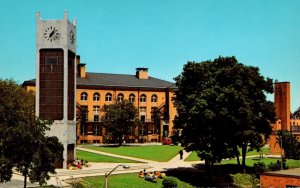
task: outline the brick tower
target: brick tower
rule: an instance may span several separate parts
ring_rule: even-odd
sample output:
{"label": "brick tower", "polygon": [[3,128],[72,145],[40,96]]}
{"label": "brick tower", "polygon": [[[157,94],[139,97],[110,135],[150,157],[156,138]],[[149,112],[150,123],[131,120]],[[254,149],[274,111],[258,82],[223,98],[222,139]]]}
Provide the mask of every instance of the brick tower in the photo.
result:
{"label": "brick tower", "polygon": [[281,121],[280,122],[281,126],[281,130],[290,130],[290,83],[288,82],[276,82],[274,86],[274,99],[276,110],[276,119]]}
{"label": "brick tower", "polygon": [[282,150],[277,142],[278,137],[277,135],[277,131],[284,130],[290,130],[291,125],[290,124],[290,83],[288,82],[276,82],[274,85],[274,100],[276,116],[276,121],[272,126],[272,133],[270,136],[269,142],[270,148],[270,152],[271,154],[282,155],[284,154],[284,151]]}

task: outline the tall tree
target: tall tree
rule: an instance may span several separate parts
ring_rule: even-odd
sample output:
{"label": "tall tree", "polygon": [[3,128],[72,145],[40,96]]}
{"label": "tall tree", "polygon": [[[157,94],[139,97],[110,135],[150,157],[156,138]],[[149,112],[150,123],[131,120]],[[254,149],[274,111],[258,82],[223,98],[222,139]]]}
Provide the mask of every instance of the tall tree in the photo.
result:
{"label": "tall tree", "polygon": [[298,119],[300,118],[300,107],[298,107],[296,111],[295,111],[291,114],[291,118]]}
{"label": "tall tree", "polygon": [[278,135],[277,142],[280,146],[280,147],[284,149],[284,152],[285,158],[289,159],[293,159],[298,160],[300,159],[300,142],[296,135],[293,135],[292,132],[288,131],[278,131]]}
{"label": "tall tree", "polygon": [[270,122],[275,120],[274,104],[266,100],[265,93],[273,93],[273,87],[272,80],[261,76],[258,68],[250,66],[246,66],[238,62],[235,57],[219,57],[213,61],[195,62],[189,62],[184,65],[183,71],[179,76],[175,78],[178,89],[175,92],[176,96],[175,103],[178,114],[175,120],[175,127],[183,127],[183,143],[187,150],[198,150],[198,156],[205,161],[208,166],[225,158],[239,156],[238,147],[242,147],[243,166],[245,166],[245,156],[249,145],[251,150],[259,147],[263,141],[263,137],[267,138],[271,132]]}
{"label": "tall tree", "polygon": [[46,183],[46,180],[50,178],[47,172],[56,173],[53,164],[56,159],[62,160],[62,155],[63,147],[56,137],[49,137],[44,134],[52,123],[52,121],[42,120],[35,117],[34,112],[34,97],[33,93],[28,92],[11,80],[0,80],[0,152],[0,164],[1,168],[0,173],[0,181],[3,182],[11,180],[12,170],[14,166],[24,177],[24,187],[26,187],[27,178],[28,176],[31,182],[39,182],[41,185]]}
{"label": "tall tree", "polygon": [[104,106],[103,110],[105,113],[105,115],[103,119],[104,123],[104,126],[107,132],[109,132],[113,137],[118,139],[119,146],[123,145],[122,144],[124,135],[126,135],[134,133],[135,129],[139,122],[139,121],[137,117],[137,110],[133,103],[126,101],[128,100],[123,100],[123,101],[115,103],[116,104],[106,105]]}

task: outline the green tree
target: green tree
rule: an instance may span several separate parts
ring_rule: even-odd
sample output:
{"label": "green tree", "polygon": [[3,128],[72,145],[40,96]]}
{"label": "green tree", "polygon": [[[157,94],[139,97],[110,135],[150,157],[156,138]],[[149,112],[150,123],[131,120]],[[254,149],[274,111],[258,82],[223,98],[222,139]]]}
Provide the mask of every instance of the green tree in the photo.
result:
{"label": "green tree", "polygon": [[123,101],[115,103],[116,104],[106,105],[103,108],[104,113],[105,111],[105,115],[103,118],[104,126],[106,130],[106,132],[109,132],[112,136],[118,140],[119,146],[121,146],[123,141],[123,137],[126,135],[134,133],[135,129],[139,122],[138,118],[137,117],[137,110],[133,103],[126,101],[128,100],[123,100]]}
{"label": "green tree", "polygon": [[292,132],[288,131],[280,130],[282,131],[278,131],[278,135],[277,142],[280,146],[280,147],[284,149],[284,152],[285,158],[289,159],[293,159],[298,160],[300,159],[300,142],[296,135],[293,135]]}
{"label": "green tree", "polygon": [[0,182],[10,181],[12,174],[12,168],[15,167],[24,177],[24,187],[26,187],[27,178],[28,176],[31,182],[39,182],[41,185],[46,183],[46,180],[50,178],[47,172],[56,173],[53,164],[57,159],[62,160],[62,155],[63,147],[56,137],[49,137],[45,135],[45,131],[49,130],[49,127],[52,123],[52,121],[45,120],[41,120],[35,117],[34,112],[34,97],[33,93],[28,92],[11,80],[0,80],[0,158],[1,167],[0,174]]}
{"label": "green tree", "polygon": [[225,158],[239,157],[238,147],[242,147],[242,155],[243,159],[242,164],[245,168],[245,160],[247,149],[258,149],[262,144],[263,138],[267,138],[271,132],[270,122],[274,121],[275,115],[273,103],[266,100],[265,93],[273,93],[273,84],[271,79],[261,76],[258,68],[250,66],[246,66],[238,62],[235,57],[219,57],[213,61],[195,62],[189,62],[184,65],[183,71],[175,80],[178,88],[175,92],[176,96],[175,103],[178,114],[174,122],[176,128],[183,128],[183,144],[187,150],[196,150],[200,158],[205,160],[206,165],[211,165]]}
{"label": "green tree", "polygon": [[298,119],[300,118],[300,107],[298,107],[296,111],[295,111],[291,114],[291,118]]}

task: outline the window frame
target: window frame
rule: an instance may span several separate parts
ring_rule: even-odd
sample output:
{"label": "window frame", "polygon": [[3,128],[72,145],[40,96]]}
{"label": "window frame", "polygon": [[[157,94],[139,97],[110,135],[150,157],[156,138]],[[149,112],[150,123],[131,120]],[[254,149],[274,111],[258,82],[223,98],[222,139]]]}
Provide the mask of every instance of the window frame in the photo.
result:
{"label": "window frame", "polygon": [[[100,121],[100,115],[98,114],[94,114],[94,122],[101,122]],[[96,119],[96,117],[97,117],[97,118]],[[97,120],[98,121],[96,121],[96,120]]]}
{"label": "window frame", "polygon": [[158,99],[157,95],[155,94],[154,93],[151,97],[151,101],[152,103],[156,103]]}
{"label": "window frame", "polygon": [[94,107],[93,105],[93,111],[94,115],[99,115],[100,113],[100,106],[99,105],[95,105]]}
{"label": "window frame", "polygon": [[130,101],[128,102],[134,103],[135,101],[135,95],[134,94],[130,94],[128,100]]}
{"label": "window frame", "polygon": [[[110,93],[106,93],[105,98],[105,102],[112,102],[112,94]],[[108,100],[109,99],[111,100]]]}
{"label": "window frame", "polygon": [[97,92],[93,94],[93,101],[100,101],[100,94]]}
{"label": "window frame", "polygon": [[87,92],[82,92],[80,96],[81,101],[87,101],[88,97],[88,96]]}
{"label": "window frame", "polygon": [[142,103],[146,103],[147,101],[147,96],[144,94],[143,93],[140,97],[140,102]]}
{"label": "window frame", "polygon": [[119,93],[117,96],[117,102],[122,102],[124,99],[124,94],[123,93]]}

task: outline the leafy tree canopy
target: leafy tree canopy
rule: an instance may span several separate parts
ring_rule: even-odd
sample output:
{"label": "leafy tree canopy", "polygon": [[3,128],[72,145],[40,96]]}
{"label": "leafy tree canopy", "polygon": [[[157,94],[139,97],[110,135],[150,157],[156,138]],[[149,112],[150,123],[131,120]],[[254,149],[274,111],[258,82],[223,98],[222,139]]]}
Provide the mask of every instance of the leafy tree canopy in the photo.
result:
{"label": "leafy tree canopy", "polygon": [[107,132],[109,132],[113,137],[118,139],[119,145],[121,145],[123,140],[123,136],[126,135],[134,133],[134,131],[139,122],[138,118],[137,117],[137,110],[135,106],[130,102],[126,100],[123,100],[123,101],[115,103],[116,104],[106,105],[104,106],[103,110],[105,113],[105,115],[103,119],[104,123],[104,126]]}
{"label": "leafy tree canopy", "polygon": [[267,138],[271,132],[270,121],[274,121],[275,115],[273,103],[266,100],[265,93],[273,93],[273,84],[271,79],[261,76],[257,67],[247,66],[237,62],[236,57],[219,57],[213,61],[195,62],[189,62],[184,65],[183,72],[175,78],[176,84],[178,88],[175,92],[176,96],[175,103],[178,114],[174,122],[177,128],[183,128],[183,143],[187,150],[197,150],[200,158],[205,160],[208,165],[226,158],[240,155],[239,154],[237,147],[243,148],[242,156],[245,158],[247,146],[253,149],[258,148],[262,145],[263,137]]}
{"label": "leafy tree canopy", "polygon": [[53,165],[56,159],[63,160],[62,157],[63,147],[56,137],[49,137],[45,135],[45,131],[49,130],[49,127],[53,121],[43,120],[35,117],[34,112],[34,104],[35,98],[33,93],[28,92],[11,80],[0,80],[0,167],[0,182],[10,181],[12,174],[12,168],[15,167],[24,177],[24,187],[26,187],[26,180],[28,176],[31,182],[39,182],[41,185],[46,183],[46,180],[50,178],[47,172],[55,173],[55,169]]}
{"label": "leafy tree canopy", "polygon": [[277,133],[279,137],[277,138],[277,142],[280,146],[280,147],[284,149],[285,158],[289,159],[293,159],[298,160],[300,159],[300,142],[296,135],[293,135],[292,132],[288,131],[280,131]]}
{"label": "leafy tree canopy", "polygon": [[298,107],[296,111],[291,114],[291,118],[298,119],[300,119],[300,107]]}

